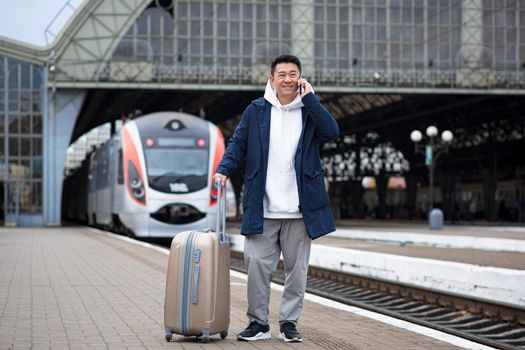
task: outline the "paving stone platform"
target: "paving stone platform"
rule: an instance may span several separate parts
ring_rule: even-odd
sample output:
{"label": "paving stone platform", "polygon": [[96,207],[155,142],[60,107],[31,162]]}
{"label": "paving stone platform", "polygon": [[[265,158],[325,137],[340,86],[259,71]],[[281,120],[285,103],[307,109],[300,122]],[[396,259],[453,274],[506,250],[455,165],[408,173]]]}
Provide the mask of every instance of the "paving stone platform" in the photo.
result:
{"label": "paving stone platform", "polygon": [[453,344],[356,314],[307,300],[299,326],[306,341],[300,344],[285,344],[278,339],[278,307],[281,292],[273,289],[271,301],[271,340],[250,343],[236,341],[235,334],[246,326],[246,281],[232,273],[230,335],[223,341],[217,336],[211,338],[209,344],[200,344],[193,338],[174,337],[175,342],[165,343],[163,327],[163,307],[167,260],[167,252],[138,245],[83,227],[62,227],[58,228],[0,228],[0,349],[113,349],[326,349],[453,349],[460,348]]}

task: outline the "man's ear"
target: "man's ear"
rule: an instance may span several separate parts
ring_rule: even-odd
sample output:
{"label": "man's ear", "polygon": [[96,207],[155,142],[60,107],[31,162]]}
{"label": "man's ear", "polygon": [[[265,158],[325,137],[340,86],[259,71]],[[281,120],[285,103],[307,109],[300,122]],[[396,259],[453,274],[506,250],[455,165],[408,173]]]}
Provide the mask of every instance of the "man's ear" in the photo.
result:
{"label": "man's ear", "polygon": [[276,90],[276,87],[274,82],[274,78],[271,74],[269,77],[270,83],[274,91]]}

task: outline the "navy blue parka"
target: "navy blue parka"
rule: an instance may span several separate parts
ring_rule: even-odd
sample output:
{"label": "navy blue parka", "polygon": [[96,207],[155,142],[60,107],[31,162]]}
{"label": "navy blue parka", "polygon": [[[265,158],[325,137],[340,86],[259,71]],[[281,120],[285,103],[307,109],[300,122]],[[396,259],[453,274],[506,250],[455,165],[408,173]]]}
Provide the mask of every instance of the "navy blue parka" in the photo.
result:
{"label": "navy blue parka", "polygon": [[[216,171],[230,178],[244,163],[245,164],[243,205],[243,217],[241,231],[243,235],[262,233],[264,217],[263,200],[265,189],[268,160],[270,131],[271,104],[262,97],[253,101],[245,110],[240,122],[229,141],[224,155]],[[320,102],[314,94],[310,92],[302,98],[303,107],[301,108],[303,125],[295,157],[295,167],[299,196],[299,210],[302,214],[309,236],[314,239],[334,231],[335,227],[324,183],[324,172],[322,168],[319,152],[319,145],[335,138],[339,135],[339,128],[336,121]]]}

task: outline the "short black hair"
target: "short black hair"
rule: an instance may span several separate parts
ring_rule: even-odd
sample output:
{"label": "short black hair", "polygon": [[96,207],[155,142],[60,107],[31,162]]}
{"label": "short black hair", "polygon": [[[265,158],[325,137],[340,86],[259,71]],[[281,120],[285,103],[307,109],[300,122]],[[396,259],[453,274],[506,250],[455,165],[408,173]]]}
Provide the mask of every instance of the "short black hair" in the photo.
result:
{"label": "short black hair", "polygon": [[288,54],[284,54],[275,58],[271,64],[271,74],[272,76],[274,72],[277,64],[284,63],[292,63],[297,65],[299,70],[299,73],[301,73],[301,63],[298,57]]}

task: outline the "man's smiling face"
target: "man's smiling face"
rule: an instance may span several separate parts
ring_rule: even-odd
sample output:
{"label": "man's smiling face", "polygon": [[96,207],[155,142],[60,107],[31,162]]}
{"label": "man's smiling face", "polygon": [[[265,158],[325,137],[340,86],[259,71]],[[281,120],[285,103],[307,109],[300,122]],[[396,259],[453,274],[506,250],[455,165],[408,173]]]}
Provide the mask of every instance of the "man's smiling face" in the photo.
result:
{"label": "man's smiling face", "polygon": [[271,81],[274,86],[276,90],[278,99],[282,104],[286,104],[291,102],[296,96],[298,92],[298,80],[300,77],[299,67],[293,63],[281,63],[277,64],[273,73],[270,77]]}

